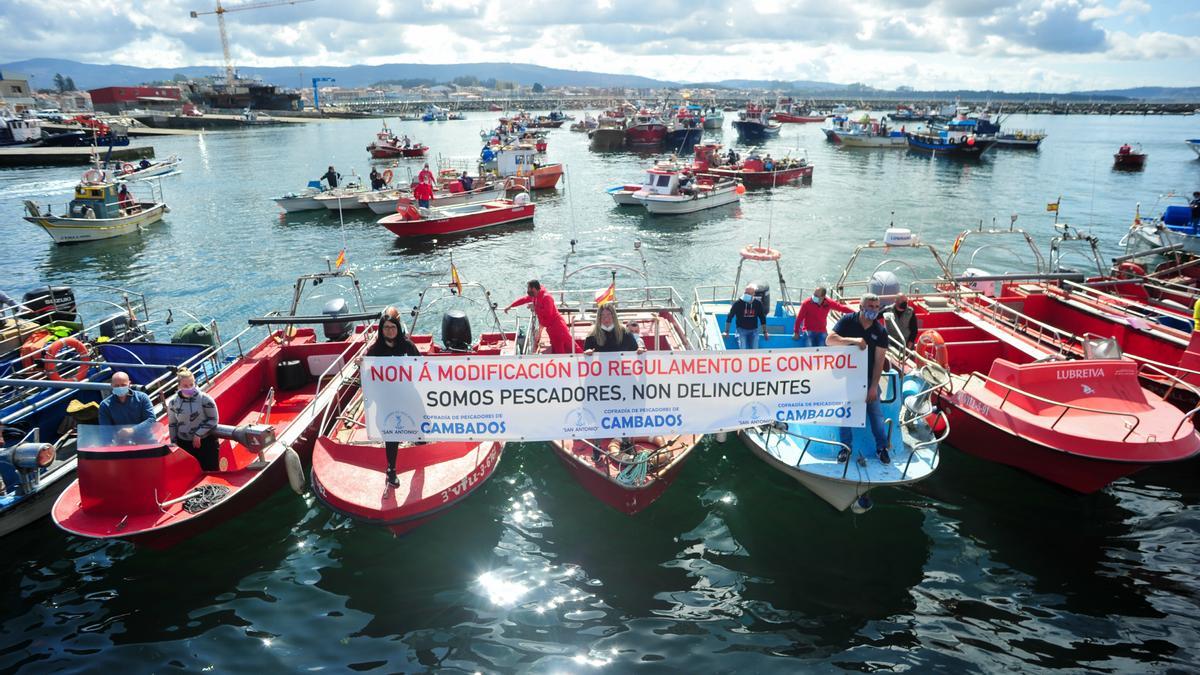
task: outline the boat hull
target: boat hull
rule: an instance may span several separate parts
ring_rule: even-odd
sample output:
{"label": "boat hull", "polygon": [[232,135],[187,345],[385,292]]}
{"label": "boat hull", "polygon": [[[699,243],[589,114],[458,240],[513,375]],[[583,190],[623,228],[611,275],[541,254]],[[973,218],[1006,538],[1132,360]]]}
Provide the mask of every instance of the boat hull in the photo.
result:
{"label": "boat hull", "polygon": [[907,147],[908,143],[904,136],[872,136],[840,133],[831,130],[830,141],[849,147],[882,148],[902,149]]}
{"label": "boat hull", "polygon": [[656,148],[662,145],[667,133],[667,126],[660,124],[642,124],[629,127],[624,132],[624,141],[629,147],[644,148]]}
{"label": "boat hull", "polygon": [[754,142],[761,141],[778,136],[781,128],[780,124],[769,125],[754,121],[737,120],[733,122],[734,129],[737,133],[739,141],[748,142]]}
{"label": "boat hull", "polygon": [[316,198],[315,201],[329,211],[364,209],[368,206],[360,200],[361,194],[346,194],[338,196],[327,196]]}
{"label": "boat hull", "polygon": [[800,180],[807,180],[812,178],[814,166],[809,165],[770,172],[764,171],[748,171],[721,169],[709,169],[708,173],[720,176],[739,179],[748,187],[770,187]]}
{"label": "boat hull", "polygon": [[286,197],[274,199],[275,203],[287,213],[317,210],[323,209],[324,205],[314,197]]}
{"label": "boat hull", "polygon": [[656,501],[667,489],[680,472],[684,462],[699,438],[660,474],[647,484],[642,486],[630,486],[611,479],[601,474],[588,464],[587,459],[576,454],[571,450],[578,441],[567,440],[551,442],[556,455],[570,474],[584,489],[606,505],[627,515],[635,515]]}
{"label": "boat hull", "polygon": [[436,211],[434,217],[417,220],[404,220],[400,214],[381,219],[379,223],[398,237],[416,237],[433,236],[460,233],[532,220],[534,216],[535,204],[509,205],[494,201],[496,208],[488,208],[462,214],[440,213]]}
{"label": "boat hull", "polygon": [[50,473],[41,476],[38,490],[34,494],[22,497],[7,508],[0,511],[0,536],[4,536],[33,523],[49,515],[55,502],[73,481],[77,464],[76,459],[72,457]]}
{"label": "boat hull", "polygon": [[724,118],[723,116],[719,116],[715,117],[705,117],[702,125],[704,130],[718,130],[723,128]]}
{"label": "boat hull", "polygon": [[1010,138],[1001,136],[996,138],[996,145],[998,148],[1019,149],[1038,150],[1043,139],[1032,139]]}
{"label": "boat hull", "polygon": [[135,214],[113,219],[96,219],[64,218],[52,216],[25,216],[26,220],[37,225],[49,234],[56,244],[77,243],[107,239],[140,231],[148,226],[161,220],[167,209],[166,204],[144,205],[143,210]]}
{"label": "boat hull", "polygon": [[1200,139],[1191,139],[1185,142],[1192,151],[1196,154],[1198,159],[1200,159]]}
{"label": "boat hull", "polygon": [[820,123],[825,121],[826,116],[811,116],[797,115],[785,113],[773,113],[771,119],[781,123]]}
{"label": "boat hull", "polygon": [[691,152],[692,147],[701,142],[703,133],[702,128],[693,128],[689,129],[678,129],[667,132],[664,142],[665,146],[669,149],[680,154]]}
{"label": "boat hull", "polygon": [[589,132],[589,146],[590,150],[599,152],[616,151],[623,149],[625,146],[625,141],[626,131],[621,128],[605,128],[601,127]]}
{"label": "boat hull", "polygon": [[704,194],[699,194],[685,197],[677,195],[640,195],[636,198],[646,209],[649,213],[657,215],[675,215],[692,213],[708,209],[720,207],[739,202],[740,198],[735,189],[731,188]]}
{"label": "boat hull", "polygon": [[[503,183],[496,183],[486,188],[467,192],[455,193],[440,197],[436,195],[431,201],[431,207],[435,208],[458,205],[481,201],[488,201],[503,198],[506,192]],[[400,197],[395,198],[379,199],[363,202],[374,213],[380,215],[389,215],[396,212],[398,208]]]}
{"label": "boat hull", "polygon": [[1115,154],[1114,158],[1113,169],[1122,170],[1138,171],[1144,168],[1147,156],[1143,154]]}
{"label": "boat hull", "polygon": [[950,143],[940,139],[935,140],[928,137],[923,137],[908,133],[906,136],[908,149],[915,151],[949,157],[964,158],[977,158],[981,156],[995,145],[995,141],[991,139],[975,139],[975,143],[965,142]]}

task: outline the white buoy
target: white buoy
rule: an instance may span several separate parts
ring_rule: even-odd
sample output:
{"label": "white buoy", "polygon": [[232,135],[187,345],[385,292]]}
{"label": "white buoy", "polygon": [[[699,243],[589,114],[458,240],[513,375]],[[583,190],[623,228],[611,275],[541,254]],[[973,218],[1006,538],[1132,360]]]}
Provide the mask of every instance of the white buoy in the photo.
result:
{"label": "white buoy", "polygon": [[306,482],[303,471],[301,461],[298,455],[291,447],[287,447],[284,453],[284,459],[290,485],[293,490],[299,495],[303,495],[306,489]]}

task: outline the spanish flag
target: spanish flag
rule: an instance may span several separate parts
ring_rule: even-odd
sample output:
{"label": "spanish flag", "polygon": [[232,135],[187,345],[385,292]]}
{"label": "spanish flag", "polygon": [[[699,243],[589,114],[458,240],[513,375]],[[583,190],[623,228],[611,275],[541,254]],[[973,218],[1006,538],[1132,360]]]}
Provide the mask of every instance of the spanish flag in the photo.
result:
{"label": "spanish flag", "polygon": [[595,299],[595,304],[600,305],[609,302],[616,302],[615,289],[615,280],[608,288],[598,293]]}
{"label": "spanish flag", "polygon": [[335,260],[334,264],[336,269],[340,268],[345,262],[346,258],[345,249],[342,249],[339,253]]}
{"label": "spanish flag", "polygon": [[1059,205],[1058,201],[1053,203],[1048,203],[1046,207],[1046,212],[1057,212],[1059,209]]}
{"label": "spanish flag", "polygon": [[463,285],[458,270],[452,261],[451,266],[451,284],[456,290],[457,294],[461,296],[463,293]]}

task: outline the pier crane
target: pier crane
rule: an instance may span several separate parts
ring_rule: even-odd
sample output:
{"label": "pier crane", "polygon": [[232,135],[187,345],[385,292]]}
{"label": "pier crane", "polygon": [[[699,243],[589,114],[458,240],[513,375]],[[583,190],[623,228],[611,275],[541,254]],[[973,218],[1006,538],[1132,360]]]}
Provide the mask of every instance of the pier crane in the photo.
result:
{"label": "pier crane", "polygon": [[320,109],[319,101],[318,82],[335,82],[336,80],[330,77],[312,77],[313,99],[313,104],[315,109],[319,111]]}
{"label": "pier crane", "polygon": [[294,5],[314,0],[268,0],[237,5],[228,8],[223,6],[220,0],[216,0],[214,11],[190,11],[190,18],[196,18],[214,13],[217,17],[220,36],[222,45],[227,85],[229,93],[233,93],[235,82],[235,76],[230,51],[230,45],[224,16],[226,13],[286,5]]}

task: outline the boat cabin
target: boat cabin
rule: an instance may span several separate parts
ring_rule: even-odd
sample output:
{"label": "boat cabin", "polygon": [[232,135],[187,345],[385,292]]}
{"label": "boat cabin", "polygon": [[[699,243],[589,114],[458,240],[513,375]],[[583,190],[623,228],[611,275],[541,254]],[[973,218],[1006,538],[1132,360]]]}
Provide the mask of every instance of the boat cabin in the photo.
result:
{"label": "boat cabin", "polygon": [[69,204],[67,217],[74,218],[83,218],[91,216],[86,212],[89,207],[97,219],[119,218],[123,216],[119,207],[119,200],[118,185],[114,183],[81,183],[76,187],[74,197]]}
{"label": "boat cabin", "polygon": [[8,118],[3,120],[4,124],[0,126],[0,145],[17,144],[26,143],[38,140],[42,136],[41,119],[22,117],[20,118]]}
{"label": "boat cabin", "polygon": [[[531,174],[539,166],[536,149],[532,147],[506,147],[496,151],[494,163],[494,167],[499,175],[505,177]],[[492,166],[483,166],[482,169],[490,169]]]}

